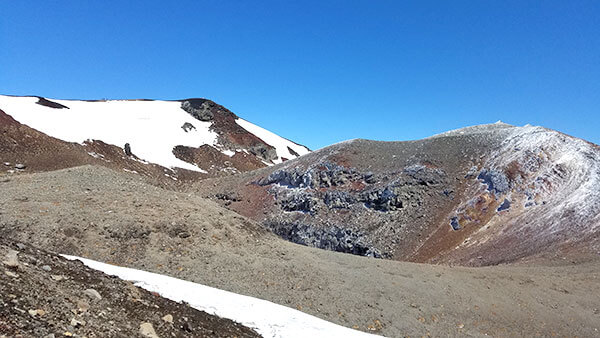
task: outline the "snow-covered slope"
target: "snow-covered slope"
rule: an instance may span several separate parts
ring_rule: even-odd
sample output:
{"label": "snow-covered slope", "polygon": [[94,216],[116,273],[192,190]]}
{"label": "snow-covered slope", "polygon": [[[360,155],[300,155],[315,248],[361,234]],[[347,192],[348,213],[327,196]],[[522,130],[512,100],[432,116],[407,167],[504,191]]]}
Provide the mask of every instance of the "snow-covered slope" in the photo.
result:
{"label": "snow-covered slope", "polygon": [[288,159],[292,159],[308,153],[309,151],[306,147],[296,144],[269,131],[261,127],[255,125],[245,120],[239,118],[235,121],[240,126],[275,148],[279,157],[276,161],[281,164],[283,158]]}
{"label": "snow-covered slope", "polygon": [[68,259],[79,260],[89,267],[133,282],[138,286],[150,291],[159,293],[163,297],[179,302],[184,301],[194,308],[225,318],[231,319],[252,328],[265,337],[284,337],[288,338],[299,337],[381,337],[346,328],[290,308],[267,301],[230,292],[167,276],[134,269],[116,266],[74,256],[62,255]]}
{"label": "snow-covered slope", "polygon": [[[178,145],[195,149],[204,145],[212,146],[222,153],[231,157],[236,151],[249,153],[244,144],[240,145],[230,142],[222,142],[228,135],[226,130],[221,130],[214,119],[200,120],[182,108],[182,102],[178,101],[127,100],[101,101],[48,100],[37,97],[16,97],[0,95],[0,108],[16,120],[48,135],[65,141],[79,143],[89,139],[99,140],[123,148],[127,142],[130,146],[132,153],[144,160],[171,168],[177,167],[190,170],[205,172],[194,163],[189,163],[175,156],[173,149]],[[282,158],[291,159],[297,156],[289,152],[289,148],[300,155],[310,152],[305,148],[241,119],[230,113],[238,121],[239,125],[255,136],[250,135],[254,143],[264,143],[266,147],[270,146],[276,150],[276,158],[266,159],[258,157],[263,162],[268,165],[281,162]]]}

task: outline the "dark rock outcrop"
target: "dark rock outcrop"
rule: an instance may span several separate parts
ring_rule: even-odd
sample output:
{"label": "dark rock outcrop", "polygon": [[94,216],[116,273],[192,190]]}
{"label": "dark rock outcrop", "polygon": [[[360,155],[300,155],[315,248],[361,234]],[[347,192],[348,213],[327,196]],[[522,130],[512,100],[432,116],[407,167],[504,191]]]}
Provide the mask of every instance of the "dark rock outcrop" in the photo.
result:
{"label": "dark rock outcrop", "polygon": [[210,101],[198,99],[193,101],[189,100],[183,101],[181,104],[181,108],[185,111],[192,115],[195,119],[206,122],[213,120],[214,116],[210,106]]}
{"label": "dark rock outcrop", "polygon": [[36,102],[37,104],[51,108],[58,109],[68,109],[70,108],[66,106],[46,99],[42,97],[38,97],[38,101]]}
{"label": "dark rock outcrop", "polygon": [[192,130],[196,130],[195,126],[188,122],[185,122],[182,126],[181,128],[186,132],[188,132]]}
{"label": "dark rock outcrop", "polygon": [[347,228],[333,225],[322,227],[312,226],[314,225],[298,222],[280,222],[272,221],[264,225],[275,233],[285,239],[298,244],[329,250],[334,251],[378,258],[388,256],[384,253],[382,254],[378,249],[368,244],[365,235]]}
{"label": "dark rock outcrop", "polygon": [[482,180],[487,186],[487,190],[495,194],[499,194],[507,192],[510,188],[510,183],[506,175],[501,171],[494,169],[482,169],[476,179]]}

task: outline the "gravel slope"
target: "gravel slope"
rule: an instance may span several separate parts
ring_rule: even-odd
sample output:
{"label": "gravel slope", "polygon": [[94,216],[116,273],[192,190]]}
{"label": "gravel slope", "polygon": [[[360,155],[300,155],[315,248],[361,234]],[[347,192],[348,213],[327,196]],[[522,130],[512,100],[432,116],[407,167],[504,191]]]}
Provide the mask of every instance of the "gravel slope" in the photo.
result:
{"label": "gravel slope", "polygon": [[85,337],[133,337],[152,332],[161,337],[260,337],[257,333],[239,324],[194,309],[184,304],[173,302],[137,287],[130,283],[88,268],[79,262],[67,260],[55,254],[0,237],[0,257],[2,258],[0,278],[0,337],[57,337],[62,336]]}
{"label": "gravel slope", "polygon": [[576,264],[566,261],[560,266],[500,266],[473,268],[427,265],[369,258],[315,249],[290,243],[263,230],[259,224],[192,193],[179,193],[149,185],[136,175],[115,172],[105,168],[85,166],[44,173],[4,175],[0,178],[0,230],[5,236],[56,252],[75,255],[164,274],[264,299],[295,308],[339,324],[392,337],[425,335],[510,336],[558,335],[563,336],[595,336],[600,328],[600,295],[595,291],[600,282],[598,261]]}

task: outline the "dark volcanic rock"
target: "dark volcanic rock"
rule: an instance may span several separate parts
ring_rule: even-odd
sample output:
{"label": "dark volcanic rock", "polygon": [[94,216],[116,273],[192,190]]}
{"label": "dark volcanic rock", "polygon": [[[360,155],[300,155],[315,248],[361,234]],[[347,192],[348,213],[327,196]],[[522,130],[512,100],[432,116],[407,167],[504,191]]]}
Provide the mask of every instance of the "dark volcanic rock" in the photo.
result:
{"label": "dark volcanic rock", "polygon": [[494,169],[482,169],[476,179],[482,180],[487,186],[487,191],[493,192],[497,194],[507,192],[510,188],[510,184],[508,179],[506,175],[502,172],[498,170]]}
{"label": "dark volcanic rock", "polygon": [[247,150],[251,153],[265,160],[270,161],[276,160],[278,156],[276,150],[276,149],[266,144],[256,144],[256,145],[249,147]]}
{"label": "dark volcanic rock", "polygon": [[183,101],[181,104],[181,108],[187,112],[195,118],[201,121],[210,121],[215,117],[211,109],[209,100],[202,100],[198,99],[193,101],[189,100]]}
{"label": "dark volcanic rock", "polygon": [[195,126],[194,126],[190,123],[189,122],[185,122],[182,126],[181,128],[186,132],[188,132],[192,130],[196,130]]}
{"label": "dark volcanic rock", "polygon": [[289,194],[286,198],[281,200],[279,203],[282,209],[286,211],[291,211],[314,212],[317,205],[318,200],[313,194],[302,191],[301,192]]}
{"label": "dark volcanic rock", "polygon": [[445,174],[443,170],[435,168],[430,168],[422,164],[416,164],[404,168],[404,173],[416,180],[419,184],[426,185],[438,184],[442,182],[445,176]]}
{"label": "dark volcanic rock", "polygon": [[36,102],[37,104],[51,108],[58,109],[69,109],[67,106],[48,100],[42,97],[38,97],[38,101]]}
{"label": "dark volcanic rock", "polygon": [[376,210],[383,211],[394,211],[403,207],[402,201],[396,192],[394,187],[389,187],[389,186],[379,190],[377,190],[364,193],[360,196],[361,201],[363,201],[367,207],[372,208]]}
{"label": "dark volcanic rock", "polygon": [[125,143],[124,147],[124,151],[127,156],[132,156],[132,154],[131,147],[129,143]]}
{"label": "dark volcanic rock", "polygon": [[323,200],[325,204],[331,208],[337,208],[348,209],[353,204],[357,203],[357,198],[349,192],[344,191],[340,191],[330,190],[325,193]]}
{"label": "dark volcanic rock", "polygon": [[388,255],[382,253],[376,248],[368,244],[366,238],[363,234],[355,232],[349,229],[336,226],[317,227],[312,225],[299,222],[270,222],[265,225],[276,234],[289,241],[299,244],[334,251],[378,258],[381,258]]}

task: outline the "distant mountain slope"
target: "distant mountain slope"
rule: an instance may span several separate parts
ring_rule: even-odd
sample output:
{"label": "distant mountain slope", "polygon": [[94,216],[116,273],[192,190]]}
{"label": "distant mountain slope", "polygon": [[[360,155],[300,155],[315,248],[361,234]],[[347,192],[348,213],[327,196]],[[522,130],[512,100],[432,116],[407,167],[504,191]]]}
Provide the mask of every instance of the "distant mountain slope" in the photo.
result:
{"label": "distant mountain slope", "polygon": [[68,142],[54,138],[20,123],[0,109],[0,173],[15,174],[22,172],[41,172],[74,167],[89,164],[107,167],[119,171],[142,176],[161,186],[172,186],[181,182],[200,179],[209,175],[198,172],[183,170],[173,170],[154,164],[143,161],[133,155],[127,156],[121,148],[96,140],[87,140],[81,144]]}
{"label": "distant mountain slope", "polygon": [[226,181],[217,179],[197,183],[199,190],[244,215],[254,218],[282,237],[297,243],[354,254],[421,262],[445,262],[469,265],[486,265],[534,259],[553,261],[567,257],[597,257],[600,253],[600,147],[546,128],[529,126],[518,127],[497,123],[456,130],[418,141],[386,142],[355,140],[339,143],[277,166],[231,177]]}
{"label": "distant mountain slope", "polygon": [[54,100],[38,97],[22,97],[0,96],[0,109],[19,122],[48,135],[67,142],[81,143],[87,140],[98,140],[108,144],[123,148],[126,155],[134,155],[141,160],[157,164],[167,168],[179,168],[215,176],[254,169],[282,162],[308,153],[309,149],[274,134],[239,118],[224,107],[206,99],[189,99],[177,101],[131,100],[89,101],[63,100]]}

